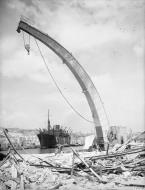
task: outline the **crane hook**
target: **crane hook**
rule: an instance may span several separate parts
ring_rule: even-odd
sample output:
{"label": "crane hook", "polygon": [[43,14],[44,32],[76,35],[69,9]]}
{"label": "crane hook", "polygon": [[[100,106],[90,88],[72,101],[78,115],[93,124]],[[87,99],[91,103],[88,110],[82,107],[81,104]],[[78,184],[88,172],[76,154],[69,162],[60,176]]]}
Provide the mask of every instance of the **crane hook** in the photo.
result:
{"label": "crane hook", "polygon": [[27,44],[26,45],[24,33],[23,31],[22,35],[23,33],[23,38],[24,46],[28,53],[29,56],[30,53],[30,34],[29,36],[29,40]]}
{"label": "crane hook", "polygon": [[30,45],[29,44],[25,44],[25,48],[27,51],[29,56],[30,52]]}

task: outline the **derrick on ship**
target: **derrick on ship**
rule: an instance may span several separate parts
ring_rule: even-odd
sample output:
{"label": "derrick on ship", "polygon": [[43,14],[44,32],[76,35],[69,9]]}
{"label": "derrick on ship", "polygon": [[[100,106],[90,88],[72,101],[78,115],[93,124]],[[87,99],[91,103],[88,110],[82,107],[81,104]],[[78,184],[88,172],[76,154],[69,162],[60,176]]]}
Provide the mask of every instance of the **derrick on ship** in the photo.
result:
{"label": "derrick on ship", "polygon": [[62,126],[58,125],[54,125],[53,127],[51,126],[49,114],[49,109],[48,111],[48,122],[47,129],[39,129],[39,133],[37,135],[40,142],[40,147],[43,148],[54,148],[59,144],[63,145],[64,146],[69,146],[70,144],[71,138],[69,133],[67,129],[63,129]]}

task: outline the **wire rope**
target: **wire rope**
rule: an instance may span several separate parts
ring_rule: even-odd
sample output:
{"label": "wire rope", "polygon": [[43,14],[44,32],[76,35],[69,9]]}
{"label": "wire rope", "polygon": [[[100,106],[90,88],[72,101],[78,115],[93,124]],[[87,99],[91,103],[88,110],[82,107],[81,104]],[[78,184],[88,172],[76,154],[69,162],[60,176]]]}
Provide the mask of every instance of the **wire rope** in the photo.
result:
{"label": "wire rope", "polygon": [[94,123],[94,122],[86,118],[80,113],[76,110],[66,97],[63,93],[59,86],[58,85],[56,81],[50,71],[50,69],[49,69],[44,57],[40,48],[38,44],[36,39],[34,38],[35,41],[38,48],[40,54],[47,70],[56,87],[60,93],[62,97],[63,97],[66,102],[76,114],[80,116],[81,118],[90,123]]}
{"label": "wire rope", "polygon": [[[94,122],[84,117],[81,113],[77,111],[74,107],[69,101],[63,93],[59,86],[58,85],[58,84],[51,73],[49,68],[48,67],[48,66],[44,57],[38,43],[37,42],[36,38],[34,38],[35,41],[38,48],[40,54],[47,70],[50,76],[56,87],[62,96],[63,98],[66,102],[76,114],[86,121],[90,123],[94,123]],[[103,109],[105,115],[107,120],[108,126],[110,126],[110,124],[107,113],[105,109],[104,104],[102,100],[98,91],[96,90],[98,96]],[[23,36],[24,46],[26,45],[24,33],[23,31]],[[29,36],[29,46],[30,44],[30,34]]]}
{"label": "wire rope", "polygon": [[25,39],[24,32],[22,31],[23,40],[24,44],[24,48],[26,44]]}

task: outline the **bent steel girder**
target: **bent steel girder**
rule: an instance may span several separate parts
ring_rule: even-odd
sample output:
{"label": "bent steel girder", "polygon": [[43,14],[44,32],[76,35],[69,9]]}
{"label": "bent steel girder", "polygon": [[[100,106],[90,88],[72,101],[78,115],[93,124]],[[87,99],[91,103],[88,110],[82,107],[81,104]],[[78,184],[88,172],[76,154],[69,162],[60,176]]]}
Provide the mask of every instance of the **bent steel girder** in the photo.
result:
{"label": "bent steel girder", "polygon": [[92,115],[93,120],[94,122],[96,135],[97,139],[97,143],[102,145],[103,143],[104,145],[103,130],[102,131],[103,124],[101,123],[96,107],[97,109],[98,102],[97,91],[92,81],[89,76],[83,68],[73,56],[72,54],[68,52],[65,48],[47,34],[43,32],[32,26],[26,22],[22,20],[20,20],[17,30],[18,34],[22,30],[27,33],[31,35],[40,41],[44,44],[49,48],[62,59],[63,63],[65,63],[70,70],[73,74],[77,80],[81,87],[83,92],[84,93],[89,105]]}

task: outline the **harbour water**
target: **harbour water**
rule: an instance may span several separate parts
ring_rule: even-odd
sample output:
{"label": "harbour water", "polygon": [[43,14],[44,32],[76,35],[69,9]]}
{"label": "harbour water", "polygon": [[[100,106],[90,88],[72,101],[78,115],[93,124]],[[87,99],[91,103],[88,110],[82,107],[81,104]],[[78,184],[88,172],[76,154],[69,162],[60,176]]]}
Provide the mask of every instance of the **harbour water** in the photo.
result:
{"label": "harbour water", "polygon": [[[34,149],[30,149],[20,150],[16,150],[21,154],[42,154],[55,153],[57,149],[58,148],[54,148],[44,149],[36,148]],[[72,152],[71,151],[70,147],[63,147],[63,150],[62,151],[66,153],[68,152]],[[76,150],[82,150],[83,148],[83,146],[74,146],[72,147]],[[7,151],[0,151],[3,153],[7,153]]]}

